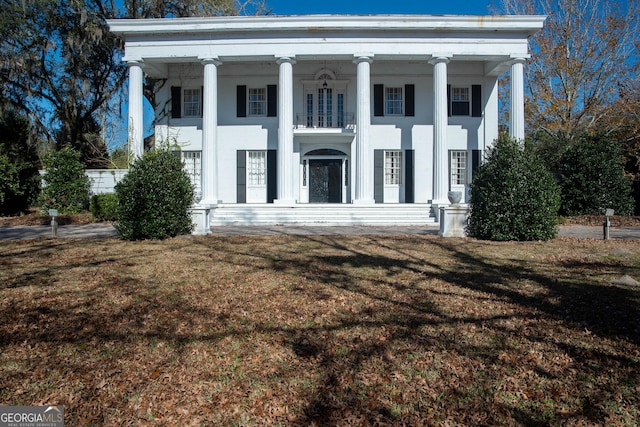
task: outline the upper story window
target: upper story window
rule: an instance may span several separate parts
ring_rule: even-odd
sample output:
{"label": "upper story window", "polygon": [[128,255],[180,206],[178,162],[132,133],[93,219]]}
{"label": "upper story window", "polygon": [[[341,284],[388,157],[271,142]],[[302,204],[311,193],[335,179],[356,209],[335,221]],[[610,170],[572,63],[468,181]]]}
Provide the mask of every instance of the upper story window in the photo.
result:
{"label": "upper story window", "polygon": [[266,88],[248,88],[248,116],[267,116],[267,103]]}
{"label": "upper story window", "polygon": [[415,84],[406,84],[402,86],[395,84],[388,86],[381,84],[373,84],[373,109],[374,117],[378,117],[389,116],[396,117],[400,116],[411,117],[415,116]]}
{"label": "upper story window", "polygon": [[238,85],[236,88],[236,117],[277,117],[277,85],[268,85],[265,87],[248,87],[245,85]]}
{"label": "upper story window", "polygon": [[451,112],[453,116],[469,116],[470,112],[470,92],[468,87],[452,87],[451,92]]}
{"label": "upper story window", "polygon": [[201,117],[202,108],[201,101],[202,101],[201,90],[199,89],[184,89],[183,94],[183,117]]}
{"label": "upper story window", "polygon": [[384,87],[384,109],[385,115],[403,115],[403,87]]}

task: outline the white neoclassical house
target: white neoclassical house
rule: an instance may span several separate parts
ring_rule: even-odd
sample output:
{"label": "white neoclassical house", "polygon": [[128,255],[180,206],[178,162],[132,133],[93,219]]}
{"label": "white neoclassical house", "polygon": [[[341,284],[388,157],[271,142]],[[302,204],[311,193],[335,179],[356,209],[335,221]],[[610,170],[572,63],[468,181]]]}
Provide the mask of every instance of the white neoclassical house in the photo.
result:
{"label": "white neoclassical house", "polygon": [[398,15],[370,16],[321,15],[300,16],[226,17],[108,21],[112,31],[125,40],[125,60],[129,66],[129,133],[135,156],[143,151],[143,75],[162,81],[156,100],[155,142],[177,145],[197,189],[199,202],[192,209],[197,232],[206,233],[211,226],[229,224],[293,223],[334,224],[421,224],[438,221],[438,207],[448,204],[447,192],[459,189],[467,199],[469,183],[484,151],[498,137],[498,77],[510,72],[510,134],[524,139],[523,65],[529,56],[528,37],[543,28],[544,16],[454,16]]}

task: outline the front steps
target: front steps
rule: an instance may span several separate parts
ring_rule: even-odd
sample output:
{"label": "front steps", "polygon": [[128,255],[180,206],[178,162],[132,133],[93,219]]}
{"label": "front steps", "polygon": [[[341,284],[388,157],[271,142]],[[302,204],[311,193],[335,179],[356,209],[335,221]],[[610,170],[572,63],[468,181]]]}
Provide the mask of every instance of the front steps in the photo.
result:
{"label": "front steps", "polygon": [[341,204],[300,204],[292,206],[287,206],[272,204],[222,204],[212,209],[210,225],[213,227],[233,225],[240,226],[277,225],[335,226],[364,225],[392,226],[435,225],[436,221],[430,204],[387,204],[365,205]]}

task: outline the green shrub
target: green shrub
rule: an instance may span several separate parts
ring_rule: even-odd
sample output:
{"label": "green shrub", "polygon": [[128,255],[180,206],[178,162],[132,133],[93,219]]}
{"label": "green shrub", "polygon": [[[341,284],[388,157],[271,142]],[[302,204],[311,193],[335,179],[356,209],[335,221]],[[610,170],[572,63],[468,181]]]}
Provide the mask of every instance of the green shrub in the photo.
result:
{"label": "green shrub", "polygon": [[88,207],[90,182],[85,173],[79,152],[69,147],[65,147],[58,151],[49,151],[44,159],[45,173],[43,178],[44,184],[40,197],[40,205],[43,212],[52,209],[57,209],[60,214],[72,214],[81,212]]}
{"label": "green shrub", "polygon": [[3,200],[0,204],[0,215],[13,215],[27,211],[32,204],[37,203],[37,199],[40,192],[40,176],[39,171],[40,163],[35,144],[29,143],[29,121],[24,117],[18,115],[10,109],[0,112],[0,156],[5,156],[12,165],[0,173],[12,174],[11,170],[15,169],[17,180],[10,188],[5,188]]}
{"label": "green shrub", "polygon": [[627,215],[633,213],[634,205],[631,180],[624,174],[625,164],[620,144],[604,135],[591,135],[583,134],[575,141],[569,144],[562,157],[559,167],[558,176],[561,189],[562,198],[560,214],[570,216],[581,215],[602,214],[603,209],[610,208],[614,209],[616,214]]}
{"label": "green shrub", "polygon": [[19,181],[18,172],[15,166],[6,155],[0,154],[0,206],[4,206],[5,199],[9,194],[19,192]]}
{"label": "green shrub", "polygon": [[504,241],[511,240],[525,241],[536,240],[547,240],[553,238],[556,233],[557,214],[560,201],[559,189],[551,173],[546,169],[538,156],[529,148],[524,148],[516,141],[506,136],[501,136],[487,154],[485,161],[476,171],[471,186],[471,209],[468,226],[469,234],[480,239]]}
{"label": "green shrub", "polygon": [[191,232],[193,228],[192,220],[189,214],[189,209],[194,200],[194,189],[179,157],[166,150],[149,151],[134,162],[126,176],[115,186],[119,204],[118,213],[118,220],[115,225],[117,231],[120,237],[128,240],[151,239],[161,239]]}
{"label": "green shrub", "polygon": [[95,218],[100,221],[116,221],[117,219],[118,200],[116,193],[106,193],[104,194],[97,194],[92,196],[90,200],[90,211]]}

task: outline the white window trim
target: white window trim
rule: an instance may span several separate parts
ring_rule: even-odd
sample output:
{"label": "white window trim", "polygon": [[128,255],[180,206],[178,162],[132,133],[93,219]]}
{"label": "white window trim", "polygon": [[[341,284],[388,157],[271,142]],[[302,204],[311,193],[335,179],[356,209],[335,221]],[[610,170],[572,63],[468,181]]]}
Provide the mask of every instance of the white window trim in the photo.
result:
{"label": "white window trim", "polygon": [[[397,187],[403,184],[403,154],[401,150],[384,150],[384,183],[385,187]],[[397,165],[391,165],[388,163],[388,159],[391,159],[394,154],[397,159]],[[396,174],[393,173],[395,169]]]}
{"label": "white window trim", "polygon": [[201,198],[201,151],[184,151],[180,150],[180,157],[183,163],[183,167],[189,176],[191,182],[194,187],[194,191],[198,200]]}
{"label": "white window trim", "polygon": [[[451,189],[457,189],[462,188],[468,185],[469,179],[469,154],[467,150],[449,150],[449,184]],[[454,157],[459,154],[463,154],[464,164],[464,169],[458,167],[459,163],[457,161],[454,166]],[[454,177],[458,177],[462,175],[463,181],[462,183],[454,182]],[[462,173],[458,173],[462,170]]]}
{"label": "white window trim", "polygon": [[[194,88],[188,87],[182,89],[182,117],[187,118],[200,118],[202,115],[202,88]],[[198,111],[194,114],[188,114],[188,109],[187,107],[188,103],[186,95],[187,91],[196,91],[197,95],[196,103]]]}
{"label": "white window trim", "polygon": [[[267,92],[267,87],[265,86],[263,87],[247,87],[247,117],[266,117],[268,112],[267,111],[268,107]],[[253,114],[251,107],[253,101],[251,101],[252,91],[258,91],[262,91],[263,97],[261,101],[255,101],[256,105],[259,102],[262,106],[262,113],[258,114]]]}
{"label": "white window trim", "polygon": [[[451,116],[454,117],[470,117],[472,113],[471,108],[471,102],[472,90],[471,86],[467,85],[451,85],[451,98],[450,102]],[[465,102],[468,107],[468,114],[455,114],[453,106],[455,101],[460,103]],[[454,93],[456,89],[465,89],[467,92],[467,97],[466,101],[464,100],[455,100]]]}
{"label": "white window trim", "polygon": [[[248,150],[247,153],[246,165],[247,181],[247,187],[258,188],[266,188],[267,184],[267,167],[266,150]],[[253,170],[257,167],[257,171]],[[257,175],[258,179],[254,179]]]}
{"label": "white window trim", "polygon": [[[384,116],[395,117],[404,116],[405,110],[405,95],[403,86],[389,86],[385,85],[383,89],[383,98]],[[388,109],[390,102],[388,95],[390,90],[398,90],[401,98],[400,101],[400,112],[390,113]]]}

